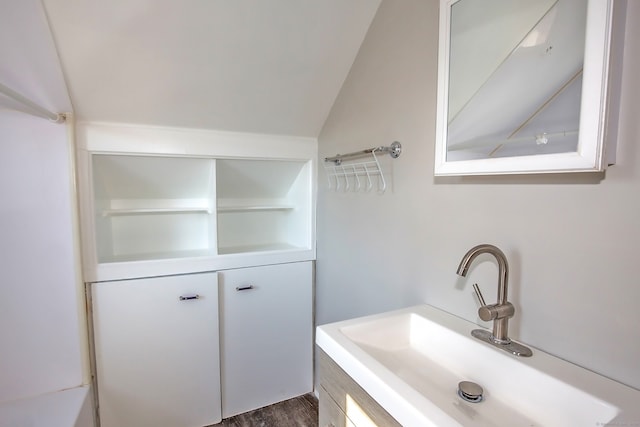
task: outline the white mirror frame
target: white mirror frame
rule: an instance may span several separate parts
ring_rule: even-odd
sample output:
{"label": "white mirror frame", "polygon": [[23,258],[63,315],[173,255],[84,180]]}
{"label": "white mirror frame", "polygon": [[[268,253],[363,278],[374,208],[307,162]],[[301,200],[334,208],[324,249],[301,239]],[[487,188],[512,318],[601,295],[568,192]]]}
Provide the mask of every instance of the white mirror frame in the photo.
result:
{"label": "white mirror frame", "polygon": [[[473,160],[447,161],[447,122],[449,75],[449,41],[451,8],[458,0],[440,0],[440,28],[439,35],[437,109],[435,166],[434,171],[436,176],[516,174],[572,172],[597,172],[602,171],[615,160],[615,144],[617,136],[617,118],[619,95],[615,89],[619,82],[619,66],[611,61],[613,31],[615,31],[616,44],[622,44],[624,32],[624,18],[627,0],[588,0],[584,66],[578,145],[577,152]],[[614,29],[614,2],[616,8],[615,13],[618,20]]]}

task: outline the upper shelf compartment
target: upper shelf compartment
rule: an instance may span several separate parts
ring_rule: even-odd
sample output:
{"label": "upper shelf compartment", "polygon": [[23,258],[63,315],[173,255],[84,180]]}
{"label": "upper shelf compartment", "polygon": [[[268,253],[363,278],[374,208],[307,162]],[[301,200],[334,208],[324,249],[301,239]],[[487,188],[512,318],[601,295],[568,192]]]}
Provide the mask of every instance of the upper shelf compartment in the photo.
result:
{"label": "upper shelf compartment", "polygon": [[212,188],[212,178],[214,174],[214,162],[210,159],[173,157],[95,154],[93,158],[94,196],[97,200],[109,200],[112,208],[118,209],[172,208],[177,207],[184,208],[185,203],[198,207],[211,208]]}
{"label": "upper shelf compartment", "polygon": [[311,167],[308,161],[224,159],[217,161],[217,194],[218,248],[219,254],[226,254],[311,248]]}
{"label": "upper shelf compartment", "polygon": [[97,254],[99,263],[200,256],[215,254],[214,190],[215,162],[211,159],[147,156],[113,155],[96,154],[92,156],[93,184]]}

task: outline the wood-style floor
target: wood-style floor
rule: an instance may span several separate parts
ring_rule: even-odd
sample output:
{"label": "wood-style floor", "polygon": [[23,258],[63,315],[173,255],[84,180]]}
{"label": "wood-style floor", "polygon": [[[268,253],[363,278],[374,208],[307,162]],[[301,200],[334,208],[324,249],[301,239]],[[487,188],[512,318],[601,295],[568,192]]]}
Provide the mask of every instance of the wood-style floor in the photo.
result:
{"label": "wood-style floor", "polygon": [[229,418],[224,420],[220,423],[209,427],[318,427],[318,401],[314,394],[307,394],[302,396]]}

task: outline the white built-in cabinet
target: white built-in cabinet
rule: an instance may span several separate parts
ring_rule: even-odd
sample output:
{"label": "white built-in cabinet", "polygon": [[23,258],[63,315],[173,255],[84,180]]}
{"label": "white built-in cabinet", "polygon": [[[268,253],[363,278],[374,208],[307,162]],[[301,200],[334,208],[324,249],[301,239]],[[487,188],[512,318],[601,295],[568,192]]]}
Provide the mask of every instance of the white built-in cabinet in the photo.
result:
{"label": "white built-in cabinet", "polygon": [[100,423],[101,427],[199,427],[214,424],[221,420],[217,272],[197,274],[94,283],[91,290],[96,369]]}
{"label": "white built-in cabinet", "polygon": [[[309,281],[312,276],[312,266],[310,262],[257,267],[223,271],[219,273],[221,329],[222,413],[225,418],[307,393],[313,388],[312,369],[312,357],[313,343],[311,333],[312,327],[312,288]],[[283,304],[288,309],[282,310]]]}
{"label": "white built-in cabinet", "polygon": [[303,138],[279,137],[96,124],[80,124],[78,130],[78,180],[82,202],[80,207],[85,281],[92,282],[226,269],[311,260],[315,259],[315,175],[317,152],[317,141]]}
{"label": "white built-in cabinet", "polygon": [[198,427],[213,424],[224,418],[312,391],[312,320],[313,262],[315,258],[315,187],[316,141],[312,139],[177,129],[81,123],[77,126],[78,168],[84,275],[91,304],[96,387],[102,427]]}

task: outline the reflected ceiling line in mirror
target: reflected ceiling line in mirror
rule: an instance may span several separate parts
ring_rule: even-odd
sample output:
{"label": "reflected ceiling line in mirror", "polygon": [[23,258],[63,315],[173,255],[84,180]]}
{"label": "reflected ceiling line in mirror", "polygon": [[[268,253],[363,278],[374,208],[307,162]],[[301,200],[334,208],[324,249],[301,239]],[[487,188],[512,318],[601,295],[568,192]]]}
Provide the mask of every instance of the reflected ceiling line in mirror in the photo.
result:
{"label": "reflected ceiling line in mirror", "polygon": [[566,82],[547,100],[524,122],[510,135],[509,135],[508,139],[512,138],[524,128],[528,124],[536,117],[548,106],[561,94],[583,74],[583,70],[582,68],[575,74]]}
{"label": "reflected ceiling line in mirror", "polygon": [[[543,25],[547,28],[540,31],[537,29],[547,21],[553,21],[554,19],[552,12],[556,10],[557,3],[561,0],[555,0],[549,7],[522,37],[514,43],[506,55],[495,66],[482,83],[467,99],[453,114],[451,110],[451,103],[449,104],[448,121],[450,126],[460,112],[462,112],[473,99],[492,78],[498,71],[514,54],[520,47],[530,47],[538,45],[542,43],[535,38],[537,41],[527,43],[527,40],[534,38],[533,35],[540,34],[544,34],[543,38],[546,42],[552,24]],[[459,1],[452,6],[452,9],[455,5],[459,5],[463,2]],[[453,44],[450,50],[450,55],[453,51]]]}
{"label": "reflected ceiling line in mirror", "polygon": [[[513,140],[516,135],[529,124],[557,98],[561,94],[583,74],[583,70],[582,68],[566,82],[547,100],[529,117],[516,129],[508,136],[507,140]],[[553,134],[548,134],[544,133],[546,141],[544,144],[548,143],[548,137],[555,136],[561,134],[566,137],[569,134],[578,136],[578,130],[572,130],[570,131],[557,132]],[[504,146],[505,142],[502,142],[497,145],[494,150],[489,153],[488,157],[493,157],[498,150]],[[540,141],[539,136],[535,135],[536,144],[540,145]]]}
{"label": "reflected ceiling line in mirror", "polygon": [[528,142],[537,144],[538,145],[543,145],[549,142],[552,138],[563,137],[570,137],[578,135],[578,130],[567,130],[551,133],[547,133],[545,132],[533,135],[513,138],[507,140],[497,141],[494,139],[487,139],[483,140],[479,139],[466,142],[468,143],[459,143],[449,149],[452,151],[466,150],[474,148],[493,147],[497,144],[500,145],[509,145]]}

